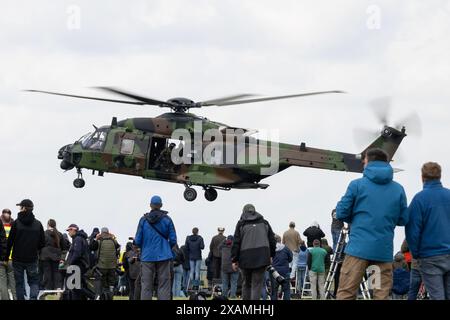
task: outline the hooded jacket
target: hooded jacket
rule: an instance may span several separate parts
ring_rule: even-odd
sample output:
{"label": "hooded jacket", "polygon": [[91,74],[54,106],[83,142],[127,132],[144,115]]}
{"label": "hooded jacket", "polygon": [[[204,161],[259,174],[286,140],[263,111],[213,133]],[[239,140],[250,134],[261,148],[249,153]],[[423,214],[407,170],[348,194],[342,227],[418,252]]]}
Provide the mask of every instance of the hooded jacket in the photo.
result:
{"label": "hooded jacket", "polygon": [[424,183],[423,190],[414,197],[409,207],[410,219],[405,229],[407,242],[410,250],[413,257],[417,259],[450,254],[450,190],[443,187],[439,180],[432,180]]}
{"label": "hooded jacket", "polygon": [[174,259],[174,254],[172,250],[177,244],[177,240],[175,228],[171,218],[167,215],[168,211],[158,210],[152,210],[151,212],[147,213],[140,219],[135,238],[135,244],[141,248],[141,262],[154,262],[170,260]]}
{"label": "hooded jacket", "polygon": [[255,269],[268,266],[270,265],[270,258],[275,256],[276,241],[271,226],[263,217],[263,216],[255,211],[247,211],[242,214],[240,219],[236,226],[232,250],[232,262],[239,262],[239,267],[243,269]]}
{"label": "hooded jacket", "polygon": [[204,248],[205,247],[203,238],[199,235],[191,235],[186,238],[185,245],[187,249],[189,260],[202,260],[202,256],[201,252]]}
{"label": "hooded jacket", "polygon": [[30,263],[38,261],[38,253],[45,245],[45,236],[43,227],[40,221],[36,219],[32,211],[26,212],[19,212],[18,217],[12,224],[7,243],[7,247],[6,256],[9,256],[11,250],[14,246],[12,256],[13,261],[25,263]]}
{"label": "hooded jacket", "polygon": [[280,274],[281,275],[286,278],[289,278],[290,270],[289,264],[292,262],[293,256],[292,252],[288,247],[283,244],[277,242],[276,247],[276,251],[275,256],[274,256],[272,265]]}
{"label": "hooded jacket", "polygon": [[337,205],[336,210],[336,218],[351,224],[351,231],[349,235],[349,240],[344,253],[361,259],[382,262],[393,262],[393,246],[394,230],[396,226],[404,226],[408,221],[407,202],[405,193],[403,187],[399,184],[393,181],[393,170],[389,163],[378,161],[369,162],[364,170],[362,178],[354,180],[350,183],[345,194]]}
{"label": "hooded jacket", "polygon": [[78,230],[72,240],[72,244],[71,244],[67,258],[67,265],[76,265],[80,267],[83,273],[89,268],[89,247],[87,239],[88,237],[86,233],[82,230]]}

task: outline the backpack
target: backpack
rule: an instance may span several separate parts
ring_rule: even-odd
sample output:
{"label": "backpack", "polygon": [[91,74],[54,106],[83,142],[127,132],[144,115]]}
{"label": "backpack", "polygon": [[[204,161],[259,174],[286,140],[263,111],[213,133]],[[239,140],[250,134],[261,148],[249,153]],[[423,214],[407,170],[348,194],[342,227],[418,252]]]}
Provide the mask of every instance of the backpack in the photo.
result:
{"label": "backpack", "polygon": [[392,292],[398,295],[403,295],[408,293],[410,286],[410,273],[406,270],[402,268],[398,268],[393,271],[393,283]]}
{"label": "backpack", "polygon": [[115,268],[117,265],[117,259],[118,257],[116,243],[113,239],[109,238],[105,239],[100,239],[98,244],[97,267],[107,269]]}

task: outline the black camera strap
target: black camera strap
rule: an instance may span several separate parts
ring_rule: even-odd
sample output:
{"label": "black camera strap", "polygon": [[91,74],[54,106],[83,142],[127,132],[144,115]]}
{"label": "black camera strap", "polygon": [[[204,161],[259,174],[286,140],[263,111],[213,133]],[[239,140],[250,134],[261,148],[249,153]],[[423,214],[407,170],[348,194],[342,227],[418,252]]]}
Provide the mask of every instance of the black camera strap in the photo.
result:
{"label": "black camera strap", "polygon": [[[167,241],[169,241],[168,237],[166,237],[166,236],[162,234],[162,232],[153,225],[150,221],[149,217],[147,215],[145,218],[151,228],[158,233],[161,237]],[[163,216],[162,219],[160,221],[165,218]]]}

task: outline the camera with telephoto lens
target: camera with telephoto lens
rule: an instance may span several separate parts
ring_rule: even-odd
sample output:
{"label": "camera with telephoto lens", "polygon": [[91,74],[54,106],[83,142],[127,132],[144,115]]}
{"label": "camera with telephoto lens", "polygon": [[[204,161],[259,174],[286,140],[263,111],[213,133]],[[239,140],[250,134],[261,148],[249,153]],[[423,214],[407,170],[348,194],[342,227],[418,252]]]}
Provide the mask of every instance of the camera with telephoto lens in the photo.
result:
{"label": "camera with telephoto lens", "polygon": [[280,275],[276,269],[272,266],[268,266],[266,270],[267,270],[272,277],[276,280],[278,284],[282,284],[287,280],[284,277]]}

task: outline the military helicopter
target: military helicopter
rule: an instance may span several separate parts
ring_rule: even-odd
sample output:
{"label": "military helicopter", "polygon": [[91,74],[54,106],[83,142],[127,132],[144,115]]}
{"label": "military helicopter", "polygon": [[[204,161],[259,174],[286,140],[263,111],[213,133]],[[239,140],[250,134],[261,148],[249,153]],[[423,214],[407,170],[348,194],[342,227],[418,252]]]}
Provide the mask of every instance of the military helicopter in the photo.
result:
{"label": "military helicopter", "polygon": [[[217,190],[244,189],[266,189],[269,184],[261,183],[263,179],[293,166],[352,172],[363,172],[362,158],[366,150],[376,147],[381,148],[387,152],[391,160],[406,134],[405,127],[395,128],[385,124],[379,136],[364,150],[357,154],[313,148],[303,142],[298,145],[259,140],[251,137],[253,131],[243,128],[236,128],[189,113],[188,110],[212,106],[225,106],[334,93],[342,93],[342,91],[322,91],[271,97],[251,98],[249,94],[240,94],[199,102],[195,102],[186,98],[174,98],[164,101],[141,96],[114,87],[96,87],[101,90],[128,98],[128,100],[120,100],[36,90],[27,91],[70,97],[136,105],[148,105],[171,109],[172,111],[153,118],[131,118],[119,121],[113,116],[111,124],[100,127],[71,144],[63,146],[58,153],[58,159],[62,160],[60,166],[64,171],[76,169],[77,177],[73,182],[74,188],[82,188],[86,185],[82,175],[82,169],[88,169],[102,177],[105,172],[138,176],[147,179],[179,183],[185,185],[184,198],[188,201],[196,200],[197,192],[192,186],[203,187],[205,199],[213,202],[217,197]],[[175,161],[173,155],[196,160],[200,158],[197,156],[212,145],[221,145],[222,148],[213,149],[213,161],[202,160],[198,161]],[[271,164],[277,166],[275,171],[265,170],[267,165],[255,148],[268,154],[276,155]],[[199,148],[189,148],[193,143],[187,140],[197,134],[200,138]],[[185,139],[174,137],[174,131],[184,129],[190,135]],[[204,138],[210,129],[223,135],[214,140]],[[196,130],[196,125],[202,128]]]}

